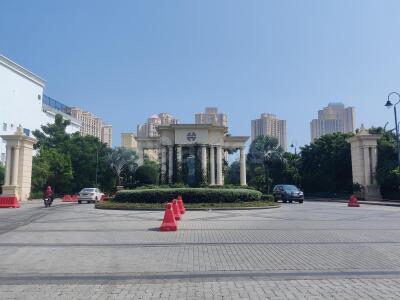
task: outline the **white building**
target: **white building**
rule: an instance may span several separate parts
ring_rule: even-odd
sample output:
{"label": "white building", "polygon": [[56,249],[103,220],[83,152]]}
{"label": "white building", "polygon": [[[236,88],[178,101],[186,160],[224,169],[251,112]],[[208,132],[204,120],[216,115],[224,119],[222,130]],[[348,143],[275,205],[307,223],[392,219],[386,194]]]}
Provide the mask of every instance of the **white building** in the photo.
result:
{"label": "white building", "polygon": [[[46,118],[42,111],[43,89],[45,85],[45,81],[41,78],[31,72],[5,57],[0,54],[0,135],[5,134],[14,134],[20,124],[24,129],[24,133],[28,136],[32,136],[32,131],[39,129],[41,125],[46,123]],[[5,144],[0,137],[0,159],[4,164],[5,160]]]}
{"label": "white building", "polygon": [[251,140],[253,141],[259,136],[268,136],[273,137],[277,139],[279,144],[284,151],[287,151],[287,131],[286,120],[281,120],[277,118],[275,114],[262,113],[259,119],[251,120]]}
{"label": "white building", "polygon": [[81,123],[77,118],[72,117],[71,112],[71,108],[61,103],[56,100],[51,98],[44,94],[43,97],[43,102],[42,109],[45,115],[46,123],[54,123],[56,114],[62,115],[63,119],[70,121],[70,125],[66,127],[66,132],[70,134],[80,131],[81,127]]}
{"label": "white building", "polygon": [[312,141],[324,135],[333,133],[338,132],[346,133],[350,132],[354,132],[355,126],[355,107],[346,107],[341,103],[329,103],[328,106],[318,111],[318,119],[313,119],[310,124],[311,136]]}

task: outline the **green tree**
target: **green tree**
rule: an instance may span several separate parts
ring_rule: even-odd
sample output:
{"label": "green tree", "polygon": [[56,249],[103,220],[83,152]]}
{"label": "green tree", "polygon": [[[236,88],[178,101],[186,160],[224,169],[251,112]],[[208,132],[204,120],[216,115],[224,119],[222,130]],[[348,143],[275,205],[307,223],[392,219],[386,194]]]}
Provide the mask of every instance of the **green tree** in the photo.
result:
{"label": "green tree", "polygon": [[399,171],[397,163],[396,136],[391,132],[385,132],[382,136],[378,141],[377,150],[378,157],[377,161],[376,178],[379,184],[380,184],[382,196],[389,199],[399,199],[400,195],[399,184]]}
{"label": "green tree", "polygon": [[45,185],[51,185],[55,193],[60,194],[67,193],[71,191],[71,182],[73,178],[72,167],[71,160],[69,156],[64,154],[53,148],[48,149],[44,148],[40,150],[39,157],[35,159],[35,164],[33,168],[34,172],[34,177],[38,176],[39,177],[34,179],[34,186],[38,189],[36,192],[43,190]]}
{"label": "green tree", "polygon": [[353,188],[351,158],[350,144],[345,140],[354,134],[350,133],[346,134],[340,133],[325,135],[316,140],[312,143],[301,148],[300,157],[301,161],[299,171],[302,176],[302,186],[306,192],[319,192],[338,193],[347,192],[351,193]]}
{"label": "green tree", "polygon": [[61,115],[56,115],[54,124],[48,124],[41,127],[42,131],[37,130],[33,132],[38,141],[35,147],[39,152],[33,160],[32,172],[33,176],[32,181],[33,192],[41,191],[46,184],[57,185],[56,193],[69,192],[77,192],[85,187],[94,187],[96,184],[96,176],[98,184],[103,191],[110,192],[115,189],[115,179],[106,158],[111,151],[106,145],[93,136],[82,136],[78,133],[70,135],[66,133],[65,129],[69,125],[69,121],[64,121]]}
{"label": "green tree", "polygon": [[42,125],[41,127],[42,131],[36,130],[32,132],[37,140],[37,142],[34,146],[35,149],[50,148],[57,149],[63,152],[64,148],[68,146],[70,135],[66,133],[66,127],[71,124],[69,120],[64,120],[60,114],[55,115],[55,122],[52,124]]}
{"label": "green tree", "polygon": [[226,168],[225,177],[225,184],[229,184],[238,185],[240,184],[240,163],[237,159],[236,161],[234,161]]}
{"label": "green tree", "polygon": [[134,185],[134,181],[136,169],[138,168],[138,156],[136,152],[136,151],[124,148],[120,148],[126,161],[126,166],[121,174],[124,180],[124,186],[133,187]]}
{"label": "green tree", "polygon": [[[265,192],[270,193],[271,189],[271,186],[274,182],[274,178],[278,177],[277,175],[281,170],[284,163],[283,150],[279,145],[277,139],[272,137],[266,136],[259,136],[251,143],[247,159],[250,171],[250,179],[249,183],[252,183],[253,181],[257,182],[257,185],[260,185],[261,174],[255,172],[257,167],[262,166],[264,171],[264,177],[263,175],[264,182],[262,187],[262,191]],[[256,179],[251,177],[258,177]]]}
{"label": "green tree", "polygon": [[117,177],[117,181],[118,185],[122,185],[122,176],[121,178],[122,173],[128,169],[129,164],[131,164],[131,169],[135,169],[137,165],[136,160],[137,162],[137,157],[136,153],[127,149],[120,147],[121,148],[116,148],[111,150],[107,155],[107,160],[111,168],[114,172]]}
{"label": "green tree", "polygon": [[265,174],[264,166],[261,164],[247,164],[247,171],[248,185],[254,187],[258,190],[263,192],[267,191],[267,180]]}
{"label": "green tree", "polygon": [[72,191],[76,192],[86,187],[92,187],[96,186],[96,176],[97,178],[97,185],[104,191],[109,192],[113,190],[115,185],[115,181],[113,177],[113,174],[106,160],[107,155],[111,150],[106,144],[99,141],[98,138],[91,136],[82,136],[78,133],[76,133],[71,135],[70,141],[65,151],[70,154],[73,170],[74,179],[72,183]]}
{"label": "green tree", "polygon": [[299,155],[290,153],[285,151],[282,155],[282,159],[273,160],[270,165],[270,174],[271,180],[273,185],[280,184],[293,184],[298,186],[301,185],[299,169],[301,161]]}
{"label": "green tree", "polygon": [[159,166],[156,162],[150,161],[145,161],[143,165],[138,167],[136,170],[135,175],[135,179],[138,186],[145,185],[154,184],[158,184],[159,178]]}
{"label": "green tree", "polygon": [[49,162],[45,157],[45,155],[37,155],[33,157],[32,166],[32,191],[37,192],[35,193],[41,192],[44,190],[45,186],[49,183],[49,179],[51,175],[50,167],[50,163]]}

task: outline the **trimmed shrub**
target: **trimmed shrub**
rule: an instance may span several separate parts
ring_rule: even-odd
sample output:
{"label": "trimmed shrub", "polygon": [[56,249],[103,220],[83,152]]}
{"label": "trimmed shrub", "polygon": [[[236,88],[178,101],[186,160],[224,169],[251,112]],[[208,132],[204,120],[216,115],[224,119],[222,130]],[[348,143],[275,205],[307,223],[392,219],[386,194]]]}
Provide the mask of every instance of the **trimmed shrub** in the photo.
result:
{"label": "trimmed shrub", "polygon": [[258,191],[247,189],[227,189],[205,188],[158,188],[154,189],[146,189],[126,190],[118,191],[113,201],[120,202],[145,203],[164,203],[170,201],[180,195],[181,195],[184,201],[188,203],[215,203],[222,202],[257,201],[261,200],[262,193]]}
{"label": "trimmed shrub", "polygon": [[262,200],[267,201],[274,201],[274,199],[273,195],[269,194],[263,194],[261,198]]}

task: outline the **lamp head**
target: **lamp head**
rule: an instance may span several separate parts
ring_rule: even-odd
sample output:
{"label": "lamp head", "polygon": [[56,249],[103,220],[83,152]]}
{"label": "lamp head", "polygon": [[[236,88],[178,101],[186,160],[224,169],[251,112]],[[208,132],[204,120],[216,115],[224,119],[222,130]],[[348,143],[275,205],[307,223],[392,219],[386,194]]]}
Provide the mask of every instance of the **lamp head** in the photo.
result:
{"label": "lamp head", "polygon": [[385,103],[385,107],[389,108],[393,106],[393,105],[390,100],[387,100],[386,105]]}

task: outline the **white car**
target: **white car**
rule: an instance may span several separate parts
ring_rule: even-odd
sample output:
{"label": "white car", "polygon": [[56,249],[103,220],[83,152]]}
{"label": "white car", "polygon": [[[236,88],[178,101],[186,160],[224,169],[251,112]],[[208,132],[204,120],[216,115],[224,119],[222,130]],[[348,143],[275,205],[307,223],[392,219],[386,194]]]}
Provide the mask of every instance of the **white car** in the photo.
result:
{"label": "white car", "polygon": [[86,201],[88,203],[92,202],[94,203],[101,200],[101,199],[104,194],[97,188],[83,188],[79,193],[78,203],[82,203],[82,201]]}

